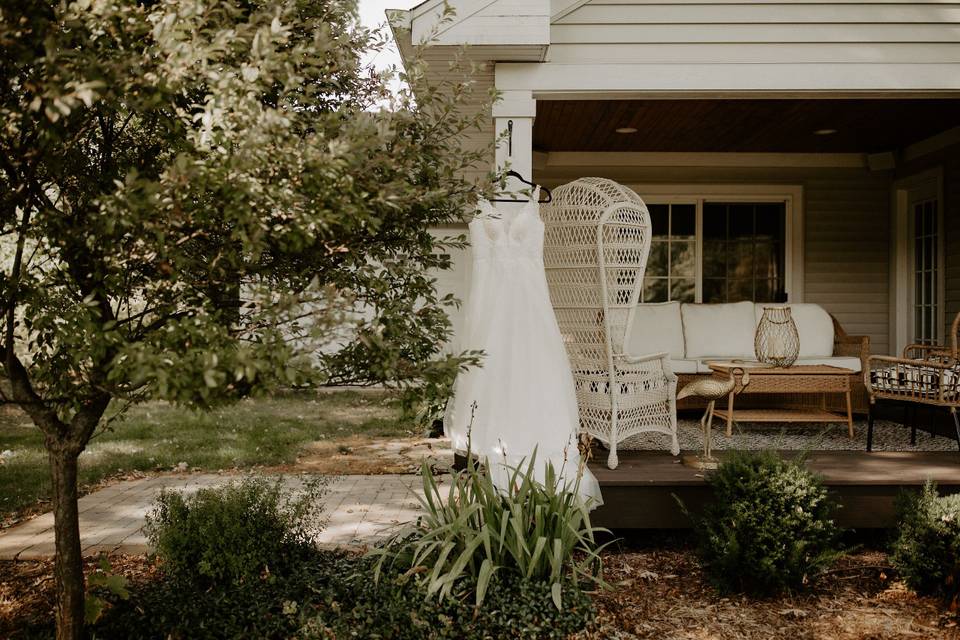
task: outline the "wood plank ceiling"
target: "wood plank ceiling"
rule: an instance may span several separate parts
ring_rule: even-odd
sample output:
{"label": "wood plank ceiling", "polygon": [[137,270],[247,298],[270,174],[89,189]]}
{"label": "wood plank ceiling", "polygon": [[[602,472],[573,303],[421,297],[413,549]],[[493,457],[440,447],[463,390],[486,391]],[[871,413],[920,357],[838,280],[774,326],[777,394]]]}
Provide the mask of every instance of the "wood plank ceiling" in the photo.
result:
{"label": "wood plank ceiling", "polygon": [[[541,151],[733,152],[857,152],[872,153],[896,150],[960,124],[960,99],[842,99],[832,100],[773,99],[769,100],[650,100],[538,101],[534,132],[534,149]],[[637,133],[625,134],[614,131],[624,127],[636,128]],[[816,135],[821,130],[836,130],[831,135]]]}

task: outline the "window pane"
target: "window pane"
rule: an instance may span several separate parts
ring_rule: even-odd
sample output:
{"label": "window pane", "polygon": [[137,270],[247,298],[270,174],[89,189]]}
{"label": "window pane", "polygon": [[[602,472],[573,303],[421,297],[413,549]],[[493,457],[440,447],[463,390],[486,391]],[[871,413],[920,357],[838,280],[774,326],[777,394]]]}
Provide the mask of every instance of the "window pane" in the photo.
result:
{"label": "window pane", "polygon": [[753,279],[732,279],[728,281],[728,293],[727,302],[752,301],[753,297]]}
{"label": "window pane", "polygon": [[705,240],[703,244],[702,269],[704,278],[723,277],[726,275],[726,243],[722,241],[707,241]]}
{"label": "window pane", "polygon": [[711,203],[705,203],[703,207],[703,236],[705,241],[710,240],[726,240],[727,236],[727,206],[723,204]]}
{"label": "window pane", "polygon": [[672,206],[671,215],[671,235],[673,239],[693,239],[695,235],[696,206],[691,204],[678,204]]}
{"label": "window pane", "polygon": [[774,302],[775,286],[775,281],[768,279],[758,279],[755,283],[754,302]]}
{"label": "window pane", "polygon": [[671,244],[671,265],[670,263],[671,276],[687,276],[693,278],[695,275],[696,264],[695,263],[695,241],[673,241]]}
{"label": "window pane", "polygon": [[670,299],[682,302],[694,302],[695,298],[695,281],[693,278],[685,279],[675,279],[671,280],[671,286]]}
{"label": "window pane", "polygon": [[754,232],[754,214],[755,206],[751,204],[736,203],[729,206],[729,232],[730,238],[748,238],[753,236]]}
{"label": "window pane", "polygon": [[754,274],[754,246],[752,241],[748,240],[742,240],[737,242],[730,242],[728,245],[728,265],[727,276],[731,278],[752,278]]}
{"label": "window pane", "polygon": [[669,232],[669,205],[661,204],[652,204],[648,206],[654,236],[667,236]]}
{"label": "window pane", "polygon": [[704,279],[703,281],[703,302],[708,303],[720,303],[726,301],[726,280],[716,278]]}
{"label": "window pane", "polygon": [[776,248],[774,243],[762,240],[755,245],[755,252],[754,256],[756,275],[759,278],[774,278],[778,276],[778,265],[776,257]]}
{"label": "window pane", "polygon": [[664,302],[668,300],[668,280],[664,278],[646,278],[645,283],[643,297],[644,302]]}
{"label": "window pane", "polygon": [[669,245],[666,241],[656,240],[651,243],[650,254],[646,269],[646,275],[651,276],[664,276],[668,275],[668,249]]}
{"label": "window pane", "polygon": [[758,240],[764,240],[779,241],[784,238],[785,232],[785,206],[781,203],[765,203],[756,205],[755,234]]}

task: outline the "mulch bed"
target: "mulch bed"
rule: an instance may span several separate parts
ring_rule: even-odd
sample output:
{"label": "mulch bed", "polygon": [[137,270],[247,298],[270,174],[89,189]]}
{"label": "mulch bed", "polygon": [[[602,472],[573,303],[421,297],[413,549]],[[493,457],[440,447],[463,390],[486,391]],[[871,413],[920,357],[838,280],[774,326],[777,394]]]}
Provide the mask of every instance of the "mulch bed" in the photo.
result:
{"label": "mulch bed", "polygon": [[580,636],[581,640],[625,640],[635,638],[677,639],[810,640],[874,640],[899,638],[938,639],[960,638],[956,617],[945,611],[935,599],[917,597],[896,579],[883,552],[858,552],[840,561],[832,571],[821,578],[806,593],[767,600],[759,600],[736,596],[724,597],[708,585],[693,553],[686,549],[622,551],[605,559],[605,578],[616,589],[595,595],[599,616],[598,629]]}
{"label": "mulch bed", "polygon": [[[725,639],[762,640],[883,640],[897,638],[960,640],[956,616],[945,611],[935,599],[917,597],[896,580],[883,552],[860,552],[845,558],[806,593],[767,600],[723,596],[707,585],[693,554],[688,549],[654,549],[626,550],[606,556],[605,577],[615,589],[594,594],[599,614],[596,629],[579,635],[577,640],[627,640],[637,638],[691,640]],[[16,638],[17,631],[49,621],[53,605],[52,561],[0,561],[0,638]],[[144,556],[115,555],[110,558],[114,571],[134,581],[149,580],[155,574],[156,566]],[[97,566],[96,558],[87,560],[88,572]]]}
{"label": "mulch bed", "polygon": [[[52,560],[0,560],[0,638],[17,638],[19,633],[47,625],[52,618],[55,601]],[[109,558],[113,573],[126,576],[131,582],[150,579],[156,572],[155,564],[145,556],[137,555],[112,554]],[[99,567],[99,557],[85,558],[85,575]]]}

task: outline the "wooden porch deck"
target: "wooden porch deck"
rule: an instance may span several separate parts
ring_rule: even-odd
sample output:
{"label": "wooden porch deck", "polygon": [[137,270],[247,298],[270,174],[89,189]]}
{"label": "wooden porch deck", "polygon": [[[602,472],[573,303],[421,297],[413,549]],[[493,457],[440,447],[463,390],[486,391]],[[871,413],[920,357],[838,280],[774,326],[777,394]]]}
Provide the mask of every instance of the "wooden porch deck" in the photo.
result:
{"label": "wooden porch deck", "polygon": [[[894,500],[902,490],[919,490],[929,478],[935,481],[942,492],[960,493],[960,452],[897,452],[819,451],[808,454],[808,466],[820,475],[841,506],[836,518],[842,526],[850,528],[881,528],[895,525]],[[592,514],[596,525],[616,529],[690,528],[690,522],[677,504],[677,497],[693,512],[699,512],[711,497],[702,472],[683,465],[666,451],[619,451],[620,465],[615,471],[605,467],[606,451],[599,449],[589,465],[601,485],[605,504]],[[797,451],[781,451],[782,455],[798,455]]]}

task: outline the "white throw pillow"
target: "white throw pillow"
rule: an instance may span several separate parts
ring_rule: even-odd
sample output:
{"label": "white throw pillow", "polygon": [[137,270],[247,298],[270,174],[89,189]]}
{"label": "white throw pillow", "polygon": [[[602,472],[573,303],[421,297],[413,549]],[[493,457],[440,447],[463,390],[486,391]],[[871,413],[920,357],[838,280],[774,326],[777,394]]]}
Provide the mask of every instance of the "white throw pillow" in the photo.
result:
{"label": "white throw pillow", "polygon": [[757,303],[755,312],[757,324],[762,316],[763,308],[767,306],[788,306],[791,310],[791,315],[797,328],[800,342],[799,347],[799,358],[820,358],[833,356],[834,342],[834,327],[830,314],[818,304],[808,303],[791,304],[787,305],[771,303]]}
{"label": "white throw pillow", "polygon": [[683,304],[681,310],[686,352],[686,358],[720,357],[725,358],[754,359],[754,339],[756,324],[753,302],[739,302],[718,304]]}
{"label": "white throw pillow", "polygon": [[668,302],[664,303],[649,303],[637,305],[634,311],[634,319],[631,332],[627,338],[626,351],[628,355],[639,356],[662,352],[666,352],[674,359],[684,359],[684,341],[679,302]]}

